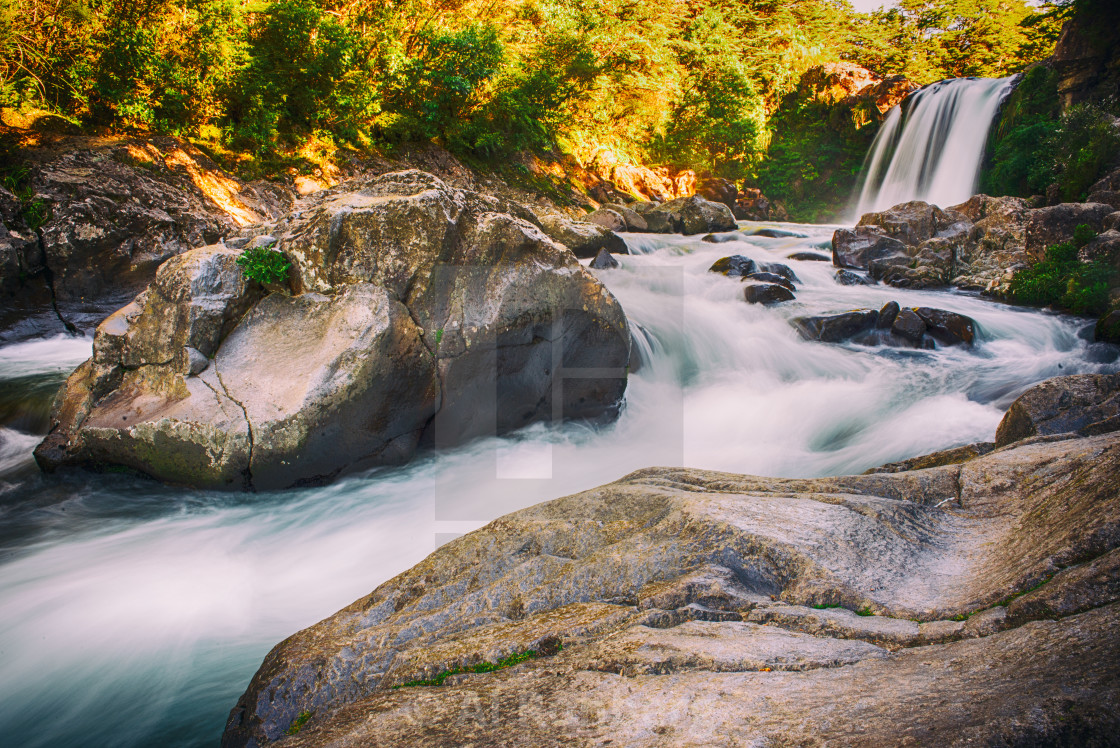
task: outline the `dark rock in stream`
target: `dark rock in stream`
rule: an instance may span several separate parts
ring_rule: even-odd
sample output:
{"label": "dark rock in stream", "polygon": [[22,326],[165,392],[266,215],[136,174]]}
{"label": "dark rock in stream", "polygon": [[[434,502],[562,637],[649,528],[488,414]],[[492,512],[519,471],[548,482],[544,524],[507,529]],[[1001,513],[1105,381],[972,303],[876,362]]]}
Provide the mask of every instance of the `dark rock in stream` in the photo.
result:
{"label": "dark rock in stream", "polygon": [[[1026,441],[931,468],[807,480],[757,477],[677,468],[642,469],[608,485],[512,513],[448,544],[339,612],[276,645],[230,713],[221,746],[310,746],[505,745],[515,724],[517,744],[529,748],[563,745],[896,745],[911,739],[923,745],[1111,745],[1120,727],[1120,583],[1120,432],[1056,441]],[[531,651],[517,666],[448,677],[438,689],[410,684]],[[1055,379],[1041,387],[1071,389]]]}
{"label": "dark rock in stream", "polygon": [[712,202],[696,195],[688,197],[682,197],[662,203],[644,202],[634,203],[631,207],[647,222],[649,231],[656,233],[677,233],[689,235],[736,230],[737,225],[731,209],[722,203]]}
{"label": "dark rock in stream", "polygon": [[619,263],[608,250],[602,248],[589,265],[590,268],[597,269],[611,269],[619,267]]}
{"label": "dark rock in stream", "polygon": [[746,280],[744,284],[744,297],[747,303],[769,305],[795,299],[793,292],[784,285]]}
{"label": "dark rock in stream", "polygon": [[799,261],[829,262],[832,258],[828,255],[821,253],[805,251],[806,252],[797,252],[787,255],[788,259]]}
{"label": "dark rock in stream", "polygon": [[766,283],[771,283],[779,285],[791,292],[796,290],[794,284],[784,277],[770,272],[756,272],[744,276],[744,280],[751,280]]}
{"label": "dark rock in stream", "polygon": [[790,321],[805,339],[834,343],[847,341],[868,346],[884,345],[902,347],[933,348],[935,340],[945,345],[972,345],[975,334],[975,322],[966,316],[944,310],[927,308],[900,308],[897,302],[891,301],[880,310],[856,310],[834,315],[798,317]]}
{"label": "dark rock in stream", "polygon": [[[619,303],[571,253],[498,199],[454,189],[430,174],[409,170],[350,184],[346,191],[322,191],[302,201],[299,210],[266,230],[292,265],[290,288],[264,296],[259,284],[246,282],[236,262],[240,251],[220,245],[185,252],[162,264],[150,288],[99,326],[92,357],[71,376],[56,402],[51,432],[34,454],[47,471],[68,465],[121,465],[169,482],[202,487],[271,489],[325,482],[347,470],[406,461],[422,443],[442,447],[552,419],[601,419],[616,416],[625,386],[631,336]],[[597,370],[595,377],[565,379],[562,389],[552,384],[559,368]]]}
{"label": "dark rock in stream", "polygon": [[845,286],[866,285],[877,285],[874,280],[858,274],[846,269],[838,269],[835,274],[835,278],[838,283]]}
{"label": "dark rock in stream", "polygon": [[835,315],[795,318],[791,322],[806,339],[824,342],[841,342],[875,327],[879,316],[874,310],[858,310]]}
{"label": "dark rock in stream", "polygon": [[741,255],[734,255],[719,259],[709,268],[709,272],[719,273],[729,277],[738,277],[747,275],[759,271],[759,267],[753,260]]}

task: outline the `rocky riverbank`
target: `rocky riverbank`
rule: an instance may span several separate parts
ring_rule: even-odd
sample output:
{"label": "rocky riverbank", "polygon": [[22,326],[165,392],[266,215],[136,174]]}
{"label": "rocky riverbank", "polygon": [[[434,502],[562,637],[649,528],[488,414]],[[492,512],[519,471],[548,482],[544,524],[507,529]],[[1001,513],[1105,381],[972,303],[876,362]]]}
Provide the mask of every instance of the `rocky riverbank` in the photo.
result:
{"label": "rocky riverbank", "polygon": [[644,469],[612,484],[517,512],[449,544],[341,612],[281,643],[270,653],[230,717],[223,745],[401,745],[428,742],[500,744],[512,733],[522,745],[623,743],[633,745],[776,742],[874,745],[912,739],[923,744],[1105,742],[1117,729],[1120,660],[1111,633],[1120,622],[1119,375],[1088,375],[1051,380],[1015,401],[997,434],[995,447],[926,458],[927,469],[812,480],[771,479],[679,469]]}

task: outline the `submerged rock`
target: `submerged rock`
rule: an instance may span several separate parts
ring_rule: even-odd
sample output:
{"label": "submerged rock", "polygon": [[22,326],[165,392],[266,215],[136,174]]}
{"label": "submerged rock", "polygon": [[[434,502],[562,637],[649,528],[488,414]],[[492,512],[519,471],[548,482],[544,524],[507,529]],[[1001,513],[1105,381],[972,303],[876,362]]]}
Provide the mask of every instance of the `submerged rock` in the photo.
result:
{"label": "submerged rock", "polygon": [[[1113,634],[1120,623],[1120,496],[1120,434],[1017,446],[957,463],[922,470],[809,480],[765,478],[661,467],[638,471],[613,484],[516,512],[441,547],[421,563],[325,620],[286,639],[269,654],[230,714],[222,744],[227,748],[283,742],[292,746],[334,745],[503,744],[509,740],[509,720],[477,715],[516,715],[517,743],[528,746],[619,744],[842,744],[892,745],[908,734],[930,744],[1054,744],[1073,734],[1080,743],[1107,742],[1118,727],[1120,653]],[[412,683],[532,651],[516,667],[450,676],[440,688],[407,687]],[[300,714],[302,727],[295,736],[284,735]]]}
{"label": "submerged rock", "polygon": [[[93,358],[72,376],[57,401],[50,434],[35,452],[40,465],[49,470],[64,465],[124,465],[169,482],[221,488],[277,488],[326,481],[343,471],[407,460],[422,442],[444,446],[553,418],[602,418],[616,414],[625,386],[631,336],[618,301],[565,249],[491,198],[451,189],[432,175],[404,171],[371,180],[350,191],[320,193],[269,231],[292,264],[291,295],[276,292],[262,299],[259,285],[245,282],[234,250],[219,245],[191,251],[162,265],[151,288],[97,328]],[[609,372],[589,378],[565,377],[564,372],[590,368]],[[200,372],[190,348],[211,360]]]}
{"label": "submerged rock", "polygon": [[831,257],[822,253],[812,252],[796,252],[787,256],[789,260],[806,261],[827,262],[831,261]]}
{"label": "submerged rock", "polygon": [[849,270],[841,268],[837,270],[834,276],[837,282],[841,285],[847,286],[862,285],[876,285],[874,280],[858,274]]}

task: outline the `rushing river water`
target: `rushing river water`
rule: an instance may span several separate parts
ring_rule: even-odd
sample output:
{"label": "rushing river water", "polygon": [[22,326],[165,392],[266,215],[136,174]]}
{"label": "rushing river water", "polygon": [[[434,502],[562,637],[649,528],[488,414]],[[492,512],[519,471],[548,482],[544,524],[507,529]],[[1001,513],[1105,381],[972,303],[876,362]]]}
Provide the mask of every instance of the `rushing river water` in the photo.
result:
{"label": "rushing river water", "polygon": [[[806,238],[756,238],[716,245],[678,236],[630,235],[631,248],[644,253],[621,257],[622,268],[598,273],[639,328],[649,362],[631,377],[622,418],[609,427],[536,428],[419,459],[408,466],[349,477],[327,487],[250,495],[187,490],[123,475],[72,472],[43,479],[31,459],[53,390],[90,352],[89,340],[61,338],[0,348],[0,744],[16,746],[187,746],[216,744],[228,712],[271,645],[335,611],[426,556],[438,543],[515,509],[611,481],[641,466],[676,465],[779,476],[813,476],[857,472],[878,464],[991,437],[1006,405],[1029,385],[1055,375],[1117,370],[1115,347],[1091,344],[1078,334],[1085,320],[999,305],[970,295],[838,285],[830,263],[786,261],[789,252],[827,246],[830,227],[782,225]],[[891,300],[960,311],[978,322],[977,346],[920,351],[813,343],[801,340],[787,322],[793,316],[879,306]],[[734,253],[790,264],[801,279],[796,301],[769,308],[745,304],[740,283],[705,271],[716,258]]]}

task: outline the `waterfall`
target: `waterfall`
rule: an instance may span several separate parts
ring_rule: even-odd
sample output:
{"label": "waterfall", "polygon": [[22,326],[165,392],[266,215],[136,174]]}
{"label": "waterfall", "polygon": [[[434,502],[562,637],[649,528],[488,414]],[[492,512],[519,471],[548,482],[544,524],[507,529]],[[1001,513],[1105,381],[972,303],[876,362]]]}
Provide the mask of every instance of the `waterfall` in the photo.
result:
{"label": "waterfall", "polygon": [[944,207],[965,201],[976,192],[983,154],[989,131],[1002,101],[1013,86],[1014,77],[999,79],[962,78],[946,80],[926,86],[890,111],[872,145],[861,177],[856,215],[883,210],[903,202],[921,200]]}

